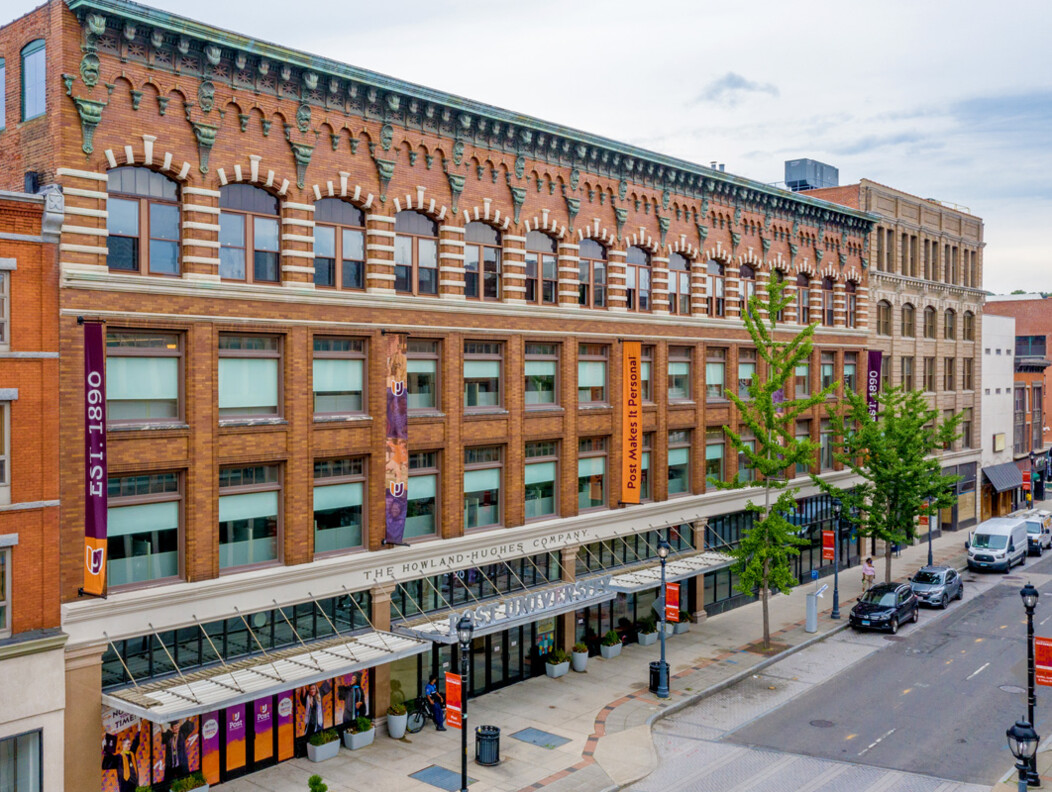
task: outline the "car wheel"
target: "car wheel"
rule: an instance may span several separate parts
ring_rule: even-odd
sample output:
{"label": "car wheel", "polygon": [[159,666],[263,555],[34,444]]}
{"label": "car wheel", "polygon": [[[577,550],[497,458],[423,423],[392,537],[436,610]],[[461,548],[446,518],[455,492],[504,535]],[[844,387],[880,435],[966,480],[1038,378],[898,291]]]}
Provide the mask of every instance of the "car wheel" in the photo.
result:
{"label": "car wheel", "polygon": [[945,593],[941,599],[939,607],[944,610],[948,606],[949,597]]}
{"label": "car wheel", "polygon": [[897,633],[898,629],[898,622],[897,618],[893,618],[890,623],[890,633],[893,635]]}
{"label": "car wheel", "polygon": [[963,584],[961,584],[958,589],[957,596],[956,594],[956,599],[960,600],[963,599]]}
{"label": "car wheel", "polygon": [[913,614],[912,620],[915,624],[919,622],[919,606],[914,609]]}

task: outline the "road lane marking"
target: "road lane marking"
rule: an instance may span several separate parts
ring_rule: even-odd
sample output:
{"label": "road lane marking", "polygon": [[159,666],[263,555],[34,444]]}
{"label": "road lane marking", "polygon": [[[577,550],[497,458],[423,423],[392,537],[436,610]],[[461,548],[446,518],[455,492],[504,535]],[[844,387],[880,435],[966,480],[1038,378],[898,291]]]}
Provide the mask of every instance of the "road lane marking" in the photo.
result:
{"label": "road lane marking", "polygon": [[905,695],[911,692],[912,688],[908,688],[904,690],[903,690],[901,695]]}
{"label": "road lane marking", "polygon": [[864,749],[858,753],[859,758],[876,746],[893,733],[897,729],[893,728],[887,732]]}
{"label": "road lane marking", "polygon": [[852,740],[858,736],[856,733],[851,733],[853,734],[848,734],[844,739],[849,741]]}
{"label": "road lane marking", "polygon": [[991,664],[988,662],[979,668],[966,678],[966,681],[970,680],[977,675],[987,668]]}

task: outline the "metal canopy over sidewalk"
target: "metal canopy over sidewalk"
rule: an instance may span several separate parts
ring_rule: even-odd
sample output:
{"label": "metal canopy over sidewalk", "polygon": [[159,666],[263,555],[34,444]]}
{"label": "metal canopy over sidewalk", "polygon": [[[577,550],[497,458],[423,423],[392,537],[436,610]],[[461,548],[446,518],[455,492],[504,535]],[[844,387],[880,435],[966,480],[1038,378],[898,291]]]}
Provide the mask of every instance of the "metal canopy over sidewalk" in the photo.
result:
{"label": "metal canopy over sidewalk", "polygon": [[1018,488],[1023,485],[1022,473],[1015,463],[1009,462],[982,468],[982,473],[998,493]]}
{"label": "metal canopy over sidewalk", "polygon": [[163,723],[247,702],[335,677],[360,671],[430,650],[430,644],[413,638],[380,631],[370,631],[356,635],[339,637],[256,656],[242,661],[142,685],[107,692],[102,695],[103,704],[155,723]]}
{"label": "metal canopy over sidewalk", "polygon": [[[733,563],[733,559],[725,554],[712,551],[703,551],[698,554],[667,559],[666,568],[666,582],[675,582],[704,573],[726,568]],[[657,561],[613,576],[611,583],[612,590],[619,593],[636,593],[660,586],[661,580],[661,563]]]}

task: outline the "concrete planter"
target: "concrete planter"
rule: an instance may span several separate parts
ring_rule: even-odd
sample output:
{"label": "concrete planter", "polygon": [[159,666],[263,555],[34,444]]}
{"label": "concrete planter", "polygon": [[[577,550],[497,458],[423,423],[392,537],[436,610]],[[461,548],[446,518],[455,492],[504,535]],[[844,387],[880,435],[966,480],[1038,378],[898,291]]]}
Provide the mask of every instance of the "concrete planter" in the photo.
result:
{"label": "concrete planter", "polygon": [[386,717],[386,723],[389,736],[394,739],[399,739],[403,738],[406,732],[407,725],[408,713],[404,713],[400,715],[394,715],[388,714]]}
{"label": "concrete planter", "polygon": [[373,743],[375,732],[375,727],[366,731],[360,732],[353,732],[348,730],[343,733],[343,737],[344,745],[351,750],[357,750]]}
{"label": "concrete planter", "polygon": [[588,652],[572,652],[572,665],[574,672],[584,673],[586,670],[588,659]]}
{"label": "concrete planter", "polygon": [[655,644],[659,637],[656,631],[652,633],[638,633],[638,643],[642,646],[647,646]]}
{"label": "concrete planter", "polygon": [[673,624],[673,630],[674,634],[680,634],[689,632],[690,622],[678,622]]}
{"label": "concrete planter", "polygon": [[623,646],[619,643],[613,646],[600,645],[600,650],[601,656],[605,659],[610,659],[619,656]]}
{"label": "concrete planter", "polygon": [[317,746],[307,743],[307,752],[309,760],[313,762],[320,762],[337,757],[341,743],[337,740]]}
{"label": "concrete planter", "polygon": [[570,666],[570,661],[554,664],[546,663],[545,666],[547,676],[554,679],[562,676],[568,673]]}
{"label": "concrete planter", "polygon": [[664,625],[665,634],[670,635],[674,634],[675,630],[675,623],[669,622],[665,622]]}

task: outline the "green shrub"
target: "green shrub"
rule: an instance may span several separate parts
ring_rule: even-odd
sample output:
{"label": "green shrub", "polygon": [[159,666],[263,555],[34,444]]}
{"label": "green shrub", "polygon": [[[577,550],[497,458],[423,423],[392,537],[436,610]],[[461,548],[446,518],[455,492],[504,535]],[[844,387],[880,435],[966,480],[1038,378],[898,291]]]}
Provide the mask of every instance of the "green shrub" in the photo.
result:
{"label": "green shrub", "polygon": [[309,742],[311,745],[318,746],[325,745],[340,739],[338,732],[334,729],[328,729],[317,733],[316,733],[309,738]]}
{"label": "green shrub", "polygon": [[[197,771],[188,776],[177,780],[173,782],[170,788],[171,792],[188,792],[205,786],[207,782],[202,772]],[[144,787],[144,789],[149,789],[149,787]]]}
{"label": "green shrub", "polygon": [[360,733],[368,731],[373,728],[373,722],[368,718],[363,716],[359,716],[350,724],[350,730],[354,733]]}
{"label": "green shrub", "polygon": [[152,792],[152,787],[140,785],[136,787],[135,792]]}
{"label": "green shrub", "polygon": [[611,629],[604,636],[602,640],[602,645],[610,647],[615,646],[621,643],[621,640],[615,630]]}
{"label": "green shrub", "polygon": [[406,714],[406,706],[402,703],[391,702],[393,703],[387,708],[387,715],[391,716],[392,715],[397,716]]}
{"label": "green shrub", "polygon": [[638,624],[638,632],[644,634],[651,634],[657,632],[657,621],[654,615],[648,615],[640,620]]}
{"label": "green shrub", "polygon": [[309,792],[327,792],[328,788],[319,774],[314,774],[308,780],[308,784]]}
{"label": "green shrub", "polygon": [[679,615],[679,619],[680,623],[690,623],[690,614],[686,611],[680,611]]}
{"label": "green shrub", "polygon": [[568,662],[570,659],[569,655],[564,651],[557,648],[549,652],[545,657],[545,662],[552,665]]}
{"label": "green shrub", "polygon": [[588,649],[586,644],[582,642],[574,643],[573,652],[578,653],[587,653]]}

